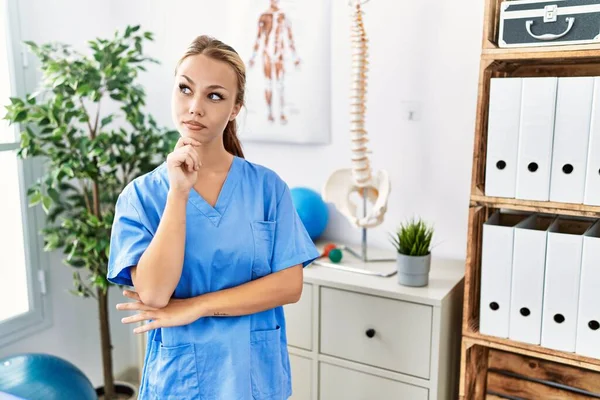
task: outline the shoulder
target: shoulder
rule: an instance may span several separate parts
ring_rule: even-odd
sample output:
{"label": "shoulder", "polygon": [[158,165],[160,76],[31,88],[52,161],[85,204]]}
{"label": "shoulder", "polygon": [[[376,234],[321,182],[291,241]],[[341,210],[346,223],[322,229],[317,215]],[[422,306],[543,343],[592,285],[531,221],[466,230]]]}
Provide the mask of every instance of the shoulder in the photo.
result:
{"label": "shoulder", "polygon": [[143,203],[146,198],[168,192],[168,180],[165,161],[155,168],[132,179],[124,188],[119,197],[135,204]]}
{"label": "shoulder", "polygon": [[273,190],[279,195],[288,188],[286,183],[280,175],[272,169],[261,164],[249,161],[245,159],[240,159],[243,164],[244,173],[249,181],[253,183],[268,189]]}

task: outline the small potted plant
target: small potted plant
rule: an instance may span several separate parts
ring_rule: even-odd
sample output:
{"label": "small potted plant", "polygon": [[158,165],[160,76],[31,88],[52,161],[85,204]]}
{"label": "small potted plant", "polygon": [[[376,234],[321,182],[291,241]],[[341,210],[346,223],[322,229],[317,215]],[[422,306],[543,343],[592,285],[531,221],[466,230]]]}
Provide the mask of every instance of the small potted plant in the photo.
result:
{"label": "small potted plant", "polygon": [[419,287],[428,285],[431,260],[431,242],[433,235],[433,228],[429,226],[420,218],[416,220],[414,218],[401,225],[392,237],[392,241],[397,251],[397,255],[398,283],[402,285]]}

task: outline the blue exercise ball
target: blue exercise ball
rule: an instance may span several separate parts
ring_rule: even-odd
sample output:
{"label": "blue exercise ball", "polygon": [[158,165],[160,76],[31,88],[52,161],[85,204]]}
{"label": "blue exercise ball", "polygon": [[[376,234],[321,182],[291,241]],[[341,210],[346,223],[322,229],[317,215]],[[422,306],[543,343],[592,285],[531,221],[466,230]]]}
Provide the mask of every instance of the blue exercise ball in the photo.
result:
{"label": "blue exercise ball", "polygon": [[293,204],[306,230],[313,241],[317,239],[321,236],[327,225],[329,216],[328,208],[319,193],[311,189],[302,187],[299,187],[291,189],[291,193]]}
{"label": "blue exercise ball", "polygon": [[66,399],[89,400],[97,400],[98,396],[92,384],[82,371],[72,364],[58,357],[46,354],[21,354],[0,359],[0,393],[4,393],[28,400],[62,400]]}

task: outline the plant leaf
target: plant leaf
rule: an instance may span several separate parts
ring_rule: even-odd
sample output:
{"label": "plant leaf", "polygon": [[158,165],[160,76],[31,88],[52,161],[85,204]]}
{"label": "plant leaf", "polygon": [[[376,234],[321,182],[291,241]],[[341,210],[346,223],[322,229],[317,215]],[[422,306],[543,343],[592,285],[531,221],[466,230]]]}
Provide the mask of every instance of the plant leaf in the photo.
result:
{"label": "plant leaf", "polygon": [[48,214],[51,206],[52,204],[52,200],[51,198],[47,196],[43,196],[42,199],[42,207],[45,213]]}

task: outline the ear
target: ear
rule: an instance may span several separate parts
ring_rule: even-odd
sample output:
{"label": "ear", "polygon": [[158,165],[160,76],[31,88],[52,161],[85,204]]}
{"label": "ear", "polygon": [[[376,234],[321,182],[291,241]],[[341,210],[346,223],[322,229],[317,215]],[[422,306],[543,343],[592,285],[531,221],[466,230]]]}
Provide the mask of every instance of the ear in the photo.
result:
{"label": "ear", "polygon": [[239,113],[241,109],[241,104],[235,104],[230,115],[229,121],[231,121],[235,119]]}

